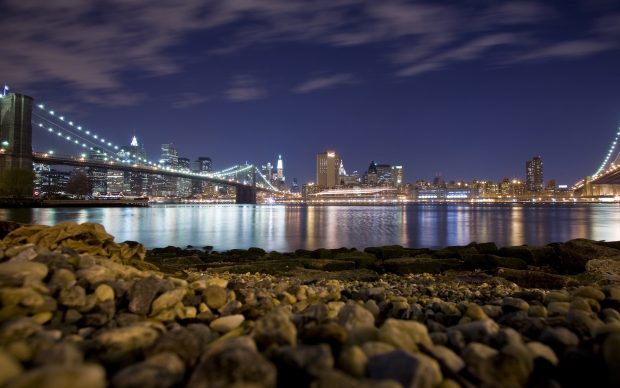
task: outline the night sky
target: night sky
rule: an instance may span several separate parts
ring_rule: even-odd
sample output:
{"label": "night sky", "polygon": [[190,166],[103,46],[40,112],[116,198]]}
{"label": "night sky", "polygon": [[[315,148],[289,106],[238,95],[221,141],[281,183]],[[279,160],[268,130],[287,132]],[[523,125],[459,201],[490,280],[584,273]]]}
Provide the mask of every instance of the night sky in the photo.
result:
{"label": "night sky", "polygon": [[[173,142],[183,157],[211,156],[217,169],[243,162],[275,164],[279,153],[283,155],[286,179],[315,180],[315,153],[329,149],[338,150],[348,171],[365,170],[372,161],[404,165],[406,181],[431,180],[439,173],[446,179],[500,179],[505,176],[524,178],[525,161],[535,155],[543,157],[546,178],[569,185],[597,170],[620,124],[620,6],[618,0],[540,1],[263,0],[181,1],[129,0],[107,1],[61,0],[1,0],[0,9],[0,82],[10,85],[12,91],[24,93],[119,144],[128,144],[134,132],[143,143],[151,160],[159,159],[161,143]],[[34,148],[41,151],[58,145],[46,133],[34,131]]]}

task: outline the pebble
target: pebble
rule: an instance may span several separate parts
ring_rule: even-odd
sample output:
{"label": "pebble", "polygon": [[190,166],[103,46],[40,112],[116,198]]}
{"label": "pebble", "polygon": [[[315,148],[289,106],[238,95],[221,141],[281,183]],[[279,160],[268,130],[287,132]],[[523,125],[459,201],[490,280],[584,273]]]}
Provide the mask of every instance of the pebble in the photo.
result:
{"label": "pebble", "polygon": [[242,324],[245,319],[243,315],[239,314],[235,314],[237,315],[233,315],[221,317],[214,320],[209,324],[210,328],[216,331],[221,333],[225,333],[237,328]]}
{"label": "pebble", "polygon": [[426,326],[416,321],[411,321],[397,320],[389,317],[380,328],[379,331],[379,340],[392,345],[398,348],[408,350],[413,352],[418,351],[419,344],[420,345],[428,347],[432,346],[432,342],[429,336],[428,331]]}

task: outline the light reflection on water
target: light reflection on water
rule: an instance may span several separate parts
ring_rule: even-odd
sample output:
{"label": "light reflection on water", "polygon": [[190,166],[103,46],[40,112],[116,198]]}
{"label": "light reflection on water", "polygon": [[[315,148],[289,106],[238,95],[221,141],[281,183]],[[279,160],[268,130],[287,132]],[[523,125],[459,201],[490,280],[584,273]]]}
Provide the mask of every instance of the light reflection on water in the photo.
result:
{"label": "light reflection on water", "polygon": [[401,206],[293,206],[275,205],[271,206],[233,205],[154,205],[148,208],[112,208],[0,209],[0,219],[22,222],[52,225],[65,221],[101,223],[118,241],[133,240],[141,242],[150,248],[171,245],[183,247],[187,245],[200,246],[211,245],[220,250],[257,246],[267,250],[290,251],[300,248],[315,249],[320,247],[335,248],[340,246],[363,248],[369,246],[397,244],[412,247],[436,247],[467,244],[472,241],[495,241],[499,246],[527,244],[534,245],[567,240],[574,238],[587,238],[599,240],[620,240],[620,205],[611,204],[529,205],[412,204]]}

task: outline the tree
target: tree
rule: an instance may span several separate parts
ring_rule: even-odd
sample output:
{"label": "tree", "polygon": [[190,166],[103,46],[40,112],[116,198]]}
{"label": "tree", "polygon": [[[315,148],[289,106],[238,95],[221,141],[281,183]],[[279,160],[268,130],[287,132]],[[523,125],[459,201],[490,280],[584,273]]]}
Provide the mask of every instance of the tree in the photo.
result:
{"label": "tree", "polygon": [[77,195],[79,198],[83,198],[83,197],[92,193],[93,186],[86,174],[80,172],[73,174],[67,183],[65,190],[66,192]]}
{"label": "tree", "polygon": [[24,169],[11,169],[0,172],[0,196],[16,198],[31,198],[33,194],[34,180],[35,176],[32,170]]}

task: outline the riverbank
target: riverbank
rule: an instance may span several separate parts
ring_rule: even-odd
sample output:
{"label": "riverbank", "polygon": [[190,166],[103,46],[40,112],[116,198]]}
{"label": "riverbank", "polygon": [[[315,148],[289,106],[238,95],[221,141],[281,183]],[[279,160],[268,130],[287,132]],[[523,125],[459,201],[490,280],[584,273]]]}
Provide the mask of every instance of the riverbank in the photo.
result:
{"label": "riverbank", "polygon": [[577,240],[541,247],[499,247],[489,243],[429,250],[411,249],[395,246],[372,248],[361,251],[346,249],[286,252],[266,252],[258,248],[215,252],[204,249],[163,248],[147,251],[140,243],[115,243],[99,224],[61,224],[52,228],[33,226],[14,229],[0,242],[0,385],[25,386],[173,386],[262,386],[371,387],[546,386],[617,386],[620,382],[620,287],[611,268],[620,261],[620,243]]}
{"label": "riverbank", "polygon": [[41,199],[0,199],[0,208],[49,208],[66,207],[81,208],[104,207],[149,207],[149,202],[148,198],[120,198],[118,199],[60,199],[56,200],[52,199],[43,200]]}

